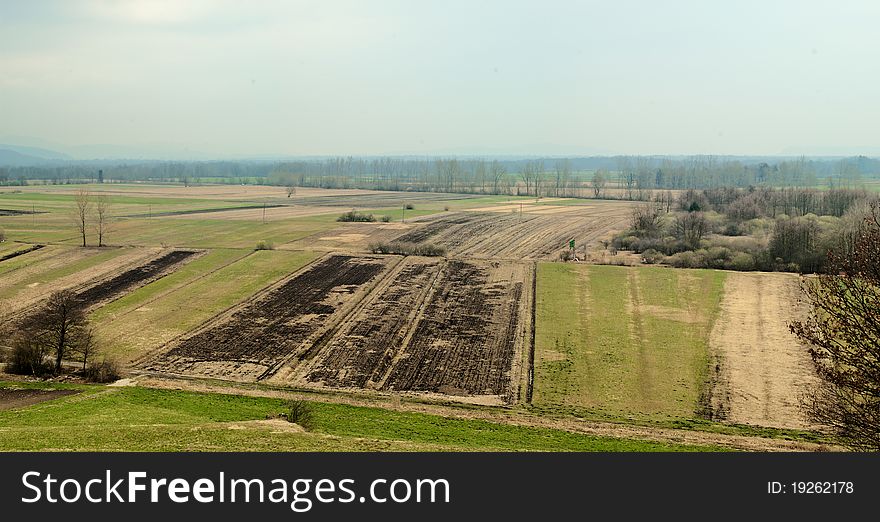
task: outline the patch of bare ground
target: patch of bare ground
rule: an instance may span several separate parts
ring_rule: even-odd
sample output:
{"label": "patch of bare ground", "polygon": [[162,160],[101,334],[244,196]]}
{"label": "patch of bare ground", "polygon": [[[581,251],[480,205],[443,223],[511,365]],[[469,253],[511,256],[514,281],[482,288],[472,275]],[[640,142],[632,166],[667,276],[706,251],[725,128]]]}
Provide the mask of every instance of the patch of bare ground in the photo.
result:
{"label": "patch of bare ground", "polygon": [[18,388],[0,387],[0,410],[6,410],[28,406],[46,401],[79,393],[79,390],[47,390]]}
{"label": "patch of bare ground", "polygon": [[564,212],[553,214],[526,212],[456,212],[422,220],[420,226],[399,236],[394,240],[415,243],[426,242],[444,246],[455,256],[474,258],[512,259],[554,259],[568,247],[569,240],[574,239],[577,247],[596,248],[602,238],[625,227],[629,214],[629,205],[621,205],[598,208],[563,208]]}
{"label": "patch of bare ground", "polygon": [[303,433],[305,430],[299,425],[280,418],[269,419],[223,423],[228,429],[235,430],[251,429],[266,430],[273,434],[290,433]]}
{"label": "patch of bare ground", "polygon": [[799,429],[818,428],[811,424],[800,407],[800,400],[804,392],[818,381],[807,350],[789,331],[788,326],[792,321],[803,318],[807,311],[798,301],[799,290],[797,277],[789,274],[731,272],[726,279],[720,314],[710,335],[710,353],[713,357],[711,390],[708,399],[711,415],[717,420],[724,420],[740,424]]}
{"label": "patch of bare ground", "polygon": [[350,405],[391,409],[399,411],[422,413],[460,419],[475,419],[521,426],[550,428],[598,436],[699,445],[712,445],[736,450],[773,452],[778,451],[840,451],[844,449],[833,445],[754,436],[725,434],[681,429],[664,428],[551,416],[516,409],[491,407],[484,408],[464,407],[427,401],[424,395],[412,397],[406,394],[361,393],[322,393],[318,396],[313,392],[287,390],[261,385],[238,385],[194,378],[162,375],[153,373],[142,373],[136,377],[137,384],[144,387],[274,398],[312,400]]}
{"label": "patch of bare ground", "polygon": [[531,285],[527,280],[531,273],[530,265],[515,263],[408,258],[371,295],[353,317],[348,319],[309,365],[299,368],[288,381],[303,385],[413,392],[460,398],[464,401],[485,404],[514,402],[520,395],[521,357],[529,321],[527,316]]}

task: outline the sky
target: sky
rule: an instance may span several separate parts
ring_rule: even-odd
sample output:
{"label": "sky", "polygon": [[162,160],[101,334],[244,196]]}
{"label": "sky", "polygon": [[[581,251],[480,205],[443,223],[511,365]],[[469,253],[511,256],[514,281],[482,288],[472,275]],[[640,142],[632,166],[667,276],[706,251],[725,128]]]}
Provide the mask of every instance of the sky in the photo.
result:
{"label": "sky", "polygon": [[880,1],[531,1],[372,1],[92,0],[27,1],[0,0],[0,142],[97,152],[111,146],[137,148],[150,155],[173,157],[190,153],[218,157],[411,154],[512,155],[696,154],[749,155],[804,154],[880,154]]}

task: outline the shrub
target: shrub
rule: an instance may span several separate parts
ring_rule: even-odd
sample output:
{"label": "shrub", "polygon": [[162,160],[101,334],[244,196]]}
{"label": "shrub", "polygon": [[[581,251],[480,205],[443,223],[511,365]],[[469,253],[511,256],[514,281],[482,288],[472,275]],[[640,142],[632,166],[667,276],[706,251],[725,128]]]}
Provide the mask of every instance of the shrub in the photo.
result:
{"label": "shrub", "polygon": [[728,268],[732,270],[747,271],[754,270],[756,263],[753,255],[743,252],[738,252],[733,257],[728,264]]}
{"label": "shrub", "polygon": [[566,262],[571,261],[575,257],[570,249],[566,249],[562,251],[561,251],[559,255],[560,260],[564,262]]}
{"label": "shrub", "polygon": [[444,211],[449,211],[449,206],[444,206]]}
{"label": "shrub", "polygon": [[650,264],[655,264],[660,262],[664,260],[665,256],[660,252],[653,249],[649,249],[642,252],[642,258],[643,262]]}
{"label": "shrub", "polygon": [[387,223],[391,221],[391,217],[387,215],[385,215],[380,218],[380,222]]}
{"label": "shrub", "polygon": [[17,339],[10,353],[5,368],[6,373],[21,375],[27,375],[40,376],[50,374],[54,371],[51,363],[46,360],[46,355],[39,345],[28,342],[23,339]]}
{"label": "shrub", "polygon": [[118,366],[115,362],[111,361],[105,359],[98,363],[89,364],[83,372],[83,376],[87,381],[97,383],[107,383],[117,381],[120,377],[120,372]]}
{"label": "shrub", "polygon": [[315,422],[313,412],[313,406],[310,402],[302,400],[292,400],[287,402],[287,419],[289,422],[297,424],[307,431],[313,429],[315,425]]}
{"label": "shrub", "polygon": [[393,242],[389,243],[380,242],[369,245],[370,252],[378,254],[395,254],[408,256],[411,255],[434,257],[444,256],[446,253],[446,248],[442,246],[428,243]]}
{"label": "shrub", "polygon": [[667,263],[674,267],[681,268],[703,268],[705,265],[703,260],[703,256],[699,253],[694,251],[684,251],[686,252],[681,252],[666,258]]}
{"label": "shrub", "polygon": [[262,250],[274,250],[274,244],[270,241],[260,241],[255,245],[255,250],[259,251]]}
{"label": "shrub", "polygon": [[414,209],[414,205],[410,203],[406,203],[404,208],[407,210],[412,210]]}
{"label": "shrub", "polygon": [[339,222],[375,222],[376,218],[371,214],[365,214],[352,210],[341,215],[337,220]]}

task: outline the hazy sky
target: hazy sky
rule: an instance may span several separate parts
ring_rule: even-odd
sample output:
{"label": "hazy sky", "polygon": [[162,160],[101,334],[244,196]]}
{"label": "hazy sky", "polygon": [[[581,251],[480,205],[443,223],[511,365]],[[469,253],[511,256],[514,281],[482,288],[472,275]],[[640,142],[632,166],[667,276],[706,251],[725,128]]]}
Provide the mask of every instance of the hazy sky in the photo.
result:
{"label": "hazy sky", "polygon": [[0,141],[29,137],[60,145],[127,144],[188,148],[216,155],[415,154],[680,154],[877,153],[880,149],[880,11],[879,1],[531,1],[302,1],[98,0],[28,1],[0,0]]}

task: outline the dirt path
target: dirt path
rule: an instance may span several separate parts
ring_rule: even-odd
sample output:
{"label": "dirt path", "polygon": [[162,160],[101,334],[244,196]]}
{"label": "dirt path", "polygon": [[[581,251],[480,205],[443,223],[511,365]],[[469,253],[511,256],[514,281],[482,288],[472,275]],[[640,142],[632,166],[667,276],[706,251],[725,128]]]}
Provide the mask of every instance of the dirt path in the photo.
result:
{"label": "dirt path", "polygon": [[806,348],[788,331],[788,323],[802,317],[805,311],[797,302],[799,292],[797,276],[787,274],[757,273],[734,273],[727,274],[720,314],[710,335],[710,350],[716,359],[715,378],[712,394],[712,412],[717,419],[743,424],[800,429],[812,427],[799,407],[801,395],[817,380]]}
{"label": "dirt path", "polygon": [[841,451],[841,448],[829,445],[769,438],[736,435],[585,420],[567,417],[563,418],[531,413],[516,409],[459,407],[443,404],[403,400],[400,394],[381,395],[333,394],[322,394],[318,397],[313,393],[291,391],[259,385],[234,384],[190,378],[142,373],[134,378],[137,385],[155,388],[290,399],[298,398],[358,406],[375,407],[464,419],[476,419],[521,426],[550,428],[598,436],[644,440],[682,444],[703,445],[712,445],[744,451]]}

